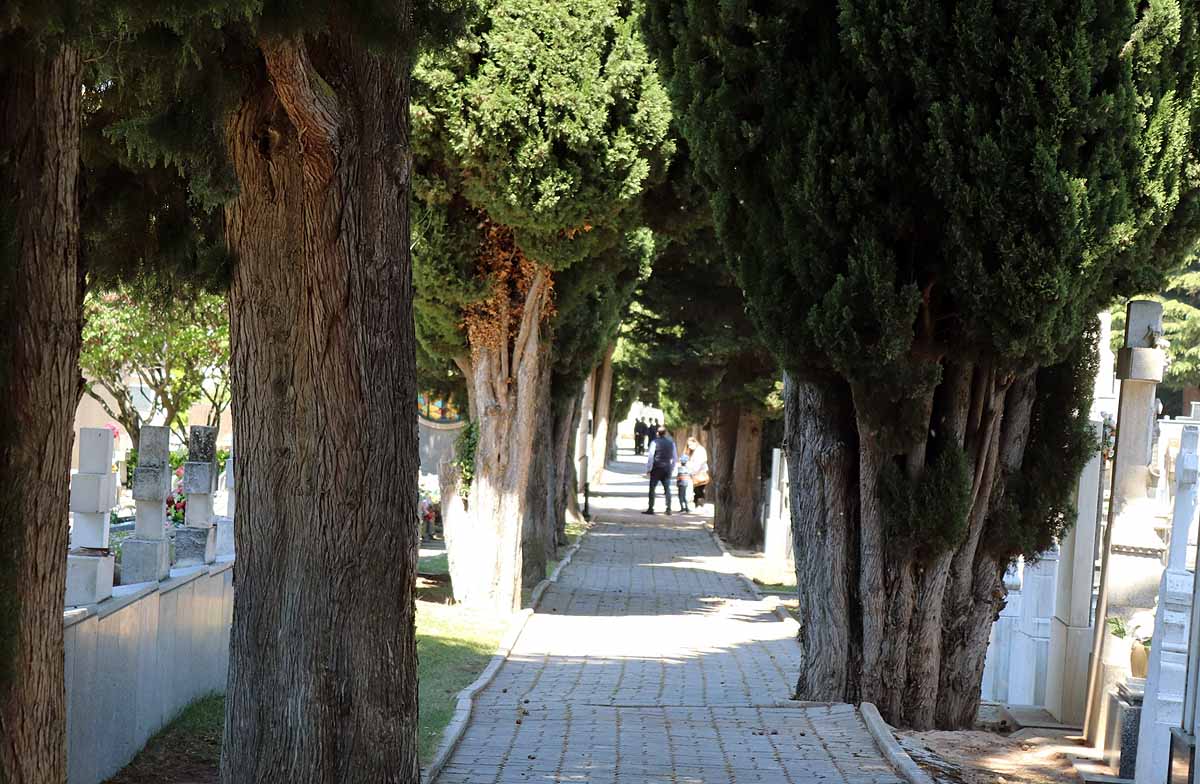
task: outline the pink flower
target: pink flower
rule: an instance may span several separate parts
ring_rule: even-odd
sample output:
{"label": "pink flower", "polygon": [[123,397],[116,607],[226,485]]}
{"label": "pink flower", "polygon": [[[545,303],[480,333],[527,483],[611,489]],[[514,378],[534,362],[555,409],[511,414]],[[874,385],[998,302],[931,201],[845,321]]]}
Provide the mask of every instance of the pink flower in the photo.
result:
{"label": "pink flower", "polygon": [[183,466],[181,466],[176,469],[175,474],[178,477],[182,477],[184,472],[184,470]]}

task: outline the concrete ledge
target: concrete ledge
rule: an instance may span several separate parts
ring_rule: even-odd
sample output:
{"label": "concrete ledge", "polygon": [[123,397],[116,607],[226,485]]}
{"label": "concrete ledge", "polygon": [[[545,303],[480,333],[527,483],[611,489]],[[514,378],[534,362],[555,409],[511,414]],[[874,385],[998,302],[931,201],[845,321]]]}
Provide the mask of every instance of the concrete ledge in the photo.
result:
{"label": "concrete ledge", "polygon": [[476,695],[492,681],[508,657],[549,586],[558,581],[564,569],[571,561],[590,532],[590,523],[584,532],[566,552],[549,578],[540,581],[532,591],[530,607],[521,610],[513,620],[488,664],[476,680],[459,692],[454,713],[442,736],[442,740],[431,763],[422,770],[421,781],[432,784],[453,753],[470,723]]}
{"label": "concrete ledge", "polygon": [[[782,622],[793,627],[794,632],[798,635],[800,628],[799,622],[780,604],[778,597],[772,594],[764,594],[753,581],[741,571],[735,571],[734,574],[741,579],[743,583],[758,600],[768,604],[778,619]],[[736,558],[728,549],[715,531],[715,527],[711,523],[705,522],[704,525],[716,545],[722,553],[722,557],[734,562]]]}
{"label": "concrete ledge", "polygon": [[95,613],[99,619],[103,619],[143,598],[159,589],[158,583],[139,583],[126,586],[116,586],[113,590],[113,594],[111,598],[95,606]]}
{"label": "concrete ledge", "polygon": [[934,784],[933,779],[913,761],[900,745],[890,727],[882,718],[874,704],[865,701],[859,707],[859,712],[868,730],[873,737],[884,756],[902,778],[910,784]]}

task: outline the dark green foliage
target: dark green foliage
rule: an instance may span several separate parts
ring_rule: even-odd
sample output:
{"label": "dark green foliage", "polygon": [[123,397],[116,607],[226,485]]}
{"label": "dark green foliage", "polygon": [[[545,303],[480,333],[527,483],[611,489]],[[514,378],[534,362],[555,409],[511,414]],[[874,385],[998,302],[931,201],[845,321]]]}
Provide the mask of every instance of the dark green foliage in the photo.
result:
{"label": "dark green foliage", "polygon": [[223,245],[220,207],[235,194],[237,186],[225,145],[223,122],[250,85],[266,78],[257,41],[272,35],[306,35],[315,41],[332,32],[331,20],[336,19],[337,34],[358,36],[370,46],[402,60],[412,58],[422,46],[440,46],[459,29],[472,4],[467,0],[422,0],[401,4],[370,0],[331,4],[328,0],[283,3],[224,0],[149,2],[142,0],[109,0],[89,7],[83,148],[83,261],[92,280],[135,279],[148,274],[164,282],[180,280],[217,290],[226,284],[231,260]]}
{"label": "dark green foliage", "polygon": [[466,353],[462,310],[489,294],[489,282],[480,278],[475,267],[484,217],[512,229],[523,253],[553,270],[557,316],[551,326],[558,347],[553,358],[557,400],[573,393],[611,340],[632,283],[647,253],[647,237],[637,230],[643,190],[661,176],[673,148],[667,136],[670,104],[639,33],[641,5],[607,0],[492,0],[455,45],[423,57],[415,70],[413,124],[417,158],[414,256],[418,336],[429,355],[448,357]]}
{"label": "dark green foliage", "polygon": [[672,426],[705,423],[719,401],[732,402],[740,408],[763,412],[779,376],[776,365],[746,314],[746,303],[714,234],[709,204],[693,178],[687,148],[683,145],[670,167],[668,179],[648,197],[647,217],[660,238],[650,277],[640,284],[624,336],[638,347],[624,354],[621,373],[637,375],[646,386],[643,398],[657,403]]}
{"label": "dark green foliage", "polygon": [[916,548],[920,557],[928,557],[956,547],[966,533],[968,513],[971,507],[971,475],[966,454],[956,443],[943,447],[917,481],[911,482],[897,463],[889,462],[880,474],[880,491],[884,509],[885,529],[890,539]]}
{"label": "dark green foliage", "polygon": [[1066,359],[1056,365],[1040,368],[1036,378],[1037,394],[1025,456],[1020,472],[1006,478],[1007,490],[1002,505],[991,512],[997,523],[989,528],[994,534],[988,545],[1000,558],[1012,558],[1021,554],[1034,555],[1047,551],[1076,520],[1075,499],[1076,483],[1064,479],[1077,477],[1099,448],[1096,436],[1089,420],[1098,361],[1095,349],[1098,333],[1093,327],[1076,341]]}
{"label": "dark green foliage", "polygon": [[[995,369],[1005,377],[1036,372],[1038,389],[1028,452],[985,536],[995,551],[1010,555],[1046,545],[1069,516],[1068,482],[1090,444],[1077,346],[1095,314],[1117,298],[1157,287],[1200,235],[1200,43],[1196,4],[1177,0],[1050,0],[1007,3],[863,0],[704,3],[696,0],[649,0],[646,29],[676,106],[676,120],[697,164],[697,176],[711,198],[715,226],[745,292],[751,316],[781,364],[802,379],[841,378],[854,390],[855,414],[889,454],[902,454],[930,436],[926,402],[950,362]],[[905,491],[892,487],[892,530],[910,530],[950,544],[960,524],[913,517],[927,481],[943,482],[946,498],[962,497],[950,452],[931,445],[922,478]]]}
{"label": "dark green foliage", "polygon": [[647,228],[627,232],[622,243],[587,263],[573,265],[558,276],[556,283],[556,313],[551,325],[553,340],[552,379],[552,405],[558,406],[579,393],[583,382],[601,360],[608,346],[616,340],[618,327],[626,314],[636,286],[649,266],[654,247],[654,237]]}
{"label": "dark green foliage", "polygon": [[1058,364],[1092,316],[1114,297],[1159,281],[1197,234],[1197,53],[1195,4],[1164,0],[1140,5],[1124,0],[994,3],[785,2],[709,4],[690,0],[653,0],[649,5],[647,33],[661,55],[681,126],[711,196],[718,232],[732,256],[755,320],[785,367],[798,374],[833,372],[867,391],[865,418],[876,425],[912,419],[897,414],[940,378],[939,357],[969,355],[1016,367]]}

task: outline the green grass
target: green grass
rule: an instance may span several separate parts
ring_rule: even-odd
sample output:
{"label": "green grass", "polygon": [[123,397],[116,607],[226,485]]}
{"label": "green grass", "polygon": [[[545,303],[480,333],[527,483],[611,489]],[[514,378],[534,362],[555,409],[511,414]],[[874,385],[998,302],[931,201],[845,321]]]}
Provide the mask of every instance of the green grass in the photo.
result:
{"label": "green grass", "polygon": [[[417,639],[420,700],[418,723],[419,756],[423,765],[430,762],[456,706],[458,692],[475,680],[493,655],[511,619],[491,612],[468,610],[457,605],[443,603],[449,595],[448,587],[439,586],[429,591],[420,590],[417,604]],[[214,695],[202,699],[190,706],[173,722],[150,740],[144,750],[124,769],[106,784],[205,784],[217,782],[224,714],[224,696]]]}
{"label": "green grass", "polygon": [[420,557],[418,563],[418,572],[426,574],[449,574],[448,559],[447,554],[443,553],[438,555]]}
{"label": "green grass", "polygon": [[[558,549],[560,556],[580,538],[587,529],[587,524],[583,522],[568,521],[565,526],[565,532],[568,543]],[[546,577],[551,576],[561,560],[561,558],[548,561],[546,569]]]}
{"label": "green grass", "polygon": [[224,714],[224,697],[220,695],[209,695],[191,704],[174,720],[149,740],[146,746],[129,765],[105,784],[173,784],[177,782],[216,782],[220,756]]}
{"label": "green grass", "polygon": [[427,764],[431,760],[456,706],[458,692],[475,680],[493,655],[508,625],[509,617],[482,611],[470,611],[456,605],[417,602],[417,629],[420,688],[419,727],[419,749],[422,762]]}

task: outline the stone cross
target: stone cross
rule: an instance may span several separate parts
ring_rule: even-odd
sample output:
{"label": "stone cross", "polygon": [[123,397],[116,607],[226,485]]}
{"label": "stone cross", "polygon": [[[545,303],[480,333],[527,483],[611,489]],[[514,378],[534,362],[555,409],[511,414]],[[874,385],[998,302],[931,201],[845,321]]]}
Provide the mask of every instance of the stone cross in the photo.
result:
{"label": "stone cross", "polygon": [[169,544],[165,530],[166,522],[165,499],[169,493],[171,480],[170,453],[170,429],[162,426],[143,426],[140,436],[137,465],[134,470],[132,480],[132,492],[136,505],[135,533],[122,544],[121,584],[161,581],[169,576],[170,565]]}
{"label": "stone cross", "polygon": [[110,514],[116,503],[116,476],[112,469],[113,447],[113,432],[106,428],[83,428],[79,435],[79,470],[71,481],[69,506],[74,518],[72,545],[68,558],[65,604],[69,607],[96,603],[111,596],[115,564],[113,556],[108,553]]}
{"label": "stone cross", "polygon": [[177,564],[205,564],[214,562],[216,554],[216,530],[214,526],[213,497],[216,487],[218,468],[216,461],[216,428],[202,426],[192,426],[189,430],[188,461],[184,464],[183,490],[186,495],[185,525],[175,532]]}
{"label": "stone cross", "polygon": [[1180,726],[1183,718],[1182,708],[1186,684],[1190,618],[1192,610],[1193,577],[1187,570],[1187,546],[1189,530],[1196,516],[1198,483],[1200,476],[1200,426],[1190,425],[1184,427],[1175,468],[1176,488],[1167,567],[1161,578],[1137,748],[1136,781],[1168,781],[1171,728]]}

